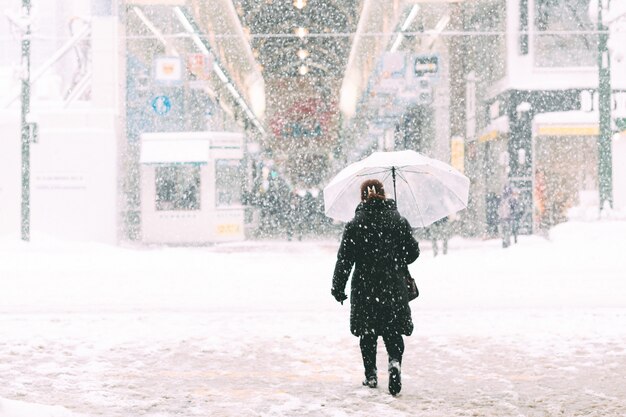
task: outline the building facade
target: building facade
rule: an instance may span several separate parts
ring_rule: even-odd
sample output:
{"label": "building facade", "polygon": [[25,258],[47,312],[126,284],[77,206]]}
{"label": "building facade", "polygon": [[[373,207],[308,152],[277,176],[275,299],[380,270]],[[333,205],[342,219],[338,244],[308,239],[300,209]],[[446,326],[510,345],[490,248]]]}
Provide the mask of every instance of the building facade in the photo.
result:
{"label": "building facade", "polygon": [[[599,206],[599,177],[598,44],[598,34],[588,0],[568,0],[557,2],[542,0],[505,0],[468,3],[458,10],[459,19],[465,31],[474,34],[454,43],[457,50],[471,51],[455,64],[455,75],[463,80],[454,91],[452,101],[464,103],[464,109],[457,108],[464,117],[456,122],[455,131],[465,138],[465,165],[472,182],[472,194],[469,215],[474,234],[496,235],[498,223],[497,209],[500,195],[507,184],[518,191],[524,209],[521,220],[523,231],[528,232],[553,225],[567,218],[569,209],[583,204]],[[612,102],[612,120],[623,116],[626,78],[622,63],[616,62],[612,53],[608,58],[615,67],[611,78]],[[613,187],[614,193],[623,194],[624,180],[616,177]]]}

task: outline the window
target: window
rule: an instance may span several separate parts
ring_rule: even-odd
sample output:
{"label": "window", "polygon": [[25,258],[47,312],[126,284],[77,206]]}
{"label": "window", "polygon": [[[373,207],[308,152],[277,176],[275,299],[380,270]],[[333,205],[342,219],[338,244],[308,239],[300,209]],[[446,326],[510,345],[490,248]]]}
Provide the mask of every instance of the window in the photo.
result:
{"label": "window", "polygon": [[156,209],[160,211],[189,210],[200,210],[200,167],[191,165],[177,165],[175,166],[162,166],[156,168]]}
{"label": "window", "polygon": [[467,19],[464,24],[464,30],[479,32],[494,32],[494,35],[478,36],[468,36],[465,48],[462,52],[469,67],[477,70],[477,76],[480,84],[490,85],[506,76],[506,33],[506,24],[507,2],[503,0],[495,0],[493,1],[467,2],[463,3],[467,9]]}
{"label": "window", "polygon": [[520,8],[519,13],[520,11],[519,20],[520,18],[519,27],[520,32],[519,39],[519,51],[520,55],[527,55],[529,50],[529,44],[528,25],[529,21],[528,10],[528,0],[520,0],[519,4]]}
{"label": "window", "polygon": [[243,186],[239,160],[229,159],[222,159],[216,161],[216,207],[242,206],[242,202],[241,195]]}
{"label": "window", "polygon": [[[593,31],[595,28],[588,15],[589,0],[535,0],[535,7],[535,61],[537,66],[544,67],[569,67],[592,66],[596,65],[597,55],[597,35],[586,33],[572,33],[578,31]],[[560,34],[554,32],[565,32]]]}

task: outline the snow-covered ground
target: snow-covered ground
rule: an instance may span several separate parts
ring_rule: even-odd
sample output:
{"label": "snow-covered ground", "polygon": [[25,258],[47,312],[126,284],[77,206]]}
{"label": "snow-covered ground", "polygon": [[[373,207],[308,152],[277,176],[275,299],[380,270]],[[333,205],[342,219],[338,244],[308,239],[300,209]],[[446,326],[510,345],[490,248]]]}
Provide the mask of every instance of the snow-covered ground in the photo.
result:
{"label": "snow-covered ground", "polygon": [[425,241],[421,258],[410,268],[420,287],[420,298],[412,303],[416,332],[406,340],[402,394],[394,398],[387,393],[383,342],[379,345],[379,389],[361,387],[362,368],[357,339],[349,334],[349,306],[336,303],[329,293],[337,241],[252,242],[197,248],[124,248],[35,238],[29,245],[10,238],[0,239],[0,417],[45,416],[404,416],[626,416],[626,221],[564,223],[553,230],[549,239],[522,235],[519,244],[503,250],[498,241],[451,240],[449,255],[433,257]]}

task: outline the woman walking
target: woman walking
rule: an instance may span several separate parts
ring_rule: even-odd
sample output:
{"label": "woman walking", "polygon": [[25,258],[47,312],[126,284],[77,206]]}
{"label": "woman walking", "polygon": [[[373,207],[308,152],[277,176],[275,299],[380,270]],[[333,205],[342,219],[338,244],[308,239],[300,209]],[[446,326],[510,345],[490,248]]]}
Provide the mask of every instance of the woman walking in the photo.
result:
{"label": "woman walking", "polygon": [[361,202],[357,207],[354,218],[346,225],[337,257],[333,278],[331,293],[337,301],[342,302],[346,299],[345,288],[353,265],[355,268],[351,283],[351,303],[350,326],[352,334],[360,338],[360,346],[365,372],[364,385],[374,388],[378,385],[376,361],[377,343],[378,337],[382,335],[388,355],[389,391],[393,396],[401,391],[401,366],[404,349],[403,335],[411,335],[413,327],[406,284],[404,279],[408,271],[407,265],[416,260],[419,255],[419,247],[411,232],[411,228],[407,220],[398,213],[394,200],[386,200],[382,183],[377,180],[367,180],[360,186]]}

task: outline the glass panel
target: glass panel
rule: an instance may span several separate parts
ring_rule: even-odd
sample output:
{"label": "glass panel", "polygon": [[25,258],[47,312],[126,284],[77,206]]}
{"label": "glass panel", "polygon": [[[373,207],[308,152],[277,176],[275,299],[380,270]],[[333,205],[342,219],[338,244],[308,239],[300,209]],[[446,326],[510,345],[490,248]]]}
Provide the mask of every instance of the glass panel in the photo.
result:
{"label": "glass panel", "polygon": [[[570,32],[579,31],[591,31],[595,29],[588,15],[589,0],[535,0],[535,7],[535,62],[537,66],[546,67],[565,67],[592,66],[596,65],[597,53],[597,36],[592,34],[575,34]],[[553,32],[567,32],[562,34],[557,34]]]}
{"label": "glass panel", "polygon": [[160,211],[185,210],[200,210],[200,167],[188,165],[180,165],[178,166],[164,166],[156,168],[156,209]]}
{"label": "glass panel", "polygon": [[528,31],[529,27],[528,4],[528,0],[520,0],[519,23],[520,30],[519,41],[519,55],[527,55],[529,50],[529,38]]}
{"label": "glass panel", "polygon": [[216,207],[241,206],[242,202],[241,196],[243,183],[240,168],[239,160],[228,159],[216,160]]}
{"label": "glass panel", "polygon": [[464,29],[469,32],[486,33],[480,36],[471,36],[466,38],[467,43],[463,47],[462,52],[468,66],[479,69],[480,73],[480,83],[492,83],[501,79],[506,75],[506,35],[506,19],[507,5],[505,1],[499,1],[471,2],[466,2],[467,15],[464,24]]}

